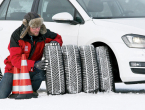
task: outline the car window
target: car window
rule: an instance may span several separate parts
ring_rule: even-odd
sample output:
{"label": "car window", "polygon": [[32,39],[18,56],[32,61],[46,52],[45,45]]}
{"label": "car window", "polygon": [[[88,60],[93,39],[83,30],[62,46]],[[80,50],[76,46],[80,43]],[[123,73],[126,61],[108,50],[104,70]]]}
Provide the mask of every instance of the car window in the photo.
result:
{"label": "car window", "polygon": [[[39,4],[38,12],[41,16],[42,18],[43,16],[44,21],[54,22],[53,21],[52,19],[53,15],[54,15],[58,13],[65,12],[66,12],[70,13],[73,17],[76,16],[75,12],[75,8],[70,4],[71,3],[67,1],[69,0],[41,0]],[[78,13],[77,16],[78,17],[73,19],[78,19],[80,17]]]}
{"label": "car window", "polygon": [[128,16],[134,16],[132,17],[137,16],[145,16],[145,8],[144,10],[145,4],[145,0],[124,0],[126,1],[122,0],[118,0],[124,10],[124,13]]}
{"label": "car window", "polygon": [[5,0],[1,6],[0,9],[0,20],[4,20],[6,15],[7,8],[10,0]]}
{"label": "car window", "polygon": [[102,11],[94,12],[89,12],[90,16],[92,17],[96,16],[103,17],[112,17],[112,13],[110,7],[109,6],[110,2],[109,4],[106,2],[104,2],[103,5],[104,5],[104,9]]}
{"label": "car window", "polygon": [[7,20],[22,20],[25,14],[31,11],[31,8],[34,0],[11,0],[10,4],[8,8],[6,19]]}
{"label": "car window", "polygon": [[78,2],[82,7],[88,14],[90,17],[95,18],[122,18],[122,17],[124,18],[131,17],[129,18],[134,17],[144,17],[145,15],[145,11],[144,9],[145,5],[145,1],[143,0],[77,0]]}
{"label": "car window", "polygon": [[93,18],[98,17],[106,17],[119,16],[121,14],[120,7],[116,1],[112,0],[77,0],[84,9],[89,15],[89,16]]}

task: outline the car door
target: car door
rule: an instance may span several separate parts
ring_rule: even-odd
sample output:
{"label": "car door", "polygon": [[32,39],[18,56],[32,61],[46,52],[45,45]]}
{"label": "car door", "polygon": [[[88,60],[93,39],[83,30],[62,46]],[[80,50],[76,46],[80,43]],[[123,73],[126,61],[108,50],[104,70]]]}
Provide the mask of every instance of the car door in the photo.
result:
{"label": "car door", "polygon": [[32,5],[34,1],[35,0],[4,0],[4,3],[3,1],[0,7],[0,65],[3,70],[4,66],[4,62],[3,62],[6,57],[7,57],[9,53],[7,48],[10,40],[11,35],[15,29],[16,29],[21,26],[22,22],[22,20],[25,14],[31,11]]}
{"label": "car door", "polygon": [[45,22],[46,27],[52,31],[57,33],[61,35],[63,40],[63,45],[73,44],[77,45],[77,43],[79,27],[81,23],[80,21],[80,23],[76,25],[65,23],[58,23],[53,21],[52,18],[55,14],[63,12],[67,12],[71,14],[73,17],[75,21],[76,18],[80,18],[82,19],[81,17],[76,10],[70,3],[68,0],[40,0],[39,6],[38,9],[38,14],[40,14],[43,18]]}

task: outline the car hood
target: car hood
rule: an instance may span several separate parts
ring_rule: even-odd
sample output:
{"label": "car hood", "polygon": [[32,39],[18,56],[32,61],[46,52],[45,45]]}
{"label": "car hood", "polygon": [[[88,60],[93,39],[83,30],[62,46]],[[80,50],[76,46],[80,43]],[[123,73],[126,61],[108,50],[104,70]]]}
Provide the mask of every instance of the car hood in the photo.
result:
{"label": "car hood", "polygon": [[106,27],[104,28],[112,29],[117,31],[121,31],[125,34],[133,33],[134,34],[140,34],[145,35],[145,19],[143,18],[121,18],[119,19],[93,19],[93,20],[96,25],[100,25]]}

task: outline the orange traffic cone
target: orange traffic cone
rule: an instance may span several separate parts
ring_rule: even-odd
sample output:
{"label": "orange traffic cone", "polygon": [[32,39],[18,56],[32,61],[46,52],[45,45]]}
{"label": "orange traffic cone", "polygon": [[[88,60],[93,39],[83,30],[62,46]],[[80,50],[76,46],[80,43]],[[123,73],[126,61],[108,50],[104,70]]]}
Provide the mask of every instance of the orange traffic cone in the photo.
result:
{"label": "orange traffic cone", "polygon": [[20,81],[19,91],[19,95],[14,99],[29,99],[33,97],[33,92],[30,78],[28,70],[26,57],[25,54],[22,54],[21,65]]}
{"label": "orange traffic cone", "polygon": [[19,78],[20,74],[20,69],[19,69],[15,67],[14,68],[13,79],[13,83],[12,94],[8,97],[11,98],[16,98],[18,96],[19,92],[19,80],[20,82]]}

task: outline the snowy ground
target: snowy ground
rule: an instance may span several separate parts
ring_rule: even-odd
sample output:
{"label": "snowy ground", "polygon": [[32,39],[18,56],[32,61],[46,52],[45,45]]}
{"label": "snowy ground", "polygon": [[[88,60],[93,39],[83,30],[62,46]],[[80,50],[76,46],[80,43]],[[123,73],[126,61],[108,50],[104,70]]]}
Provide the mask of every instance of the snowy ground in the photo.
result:
{"label": "snowy ground", "polygon": [[121,83],[116,84],[116,87],[117,93],[100,93],[100,92],[96,94],[84,93],[75,94],[55,95],[47,95],[45,86],[45,82],[43,80],[43,82],[40,89],[39,90],[39,97],[35,99],[16,100],[14,99],[0,99],[0,110],[145,110],[145,84],[130,85],[126,85]]}

